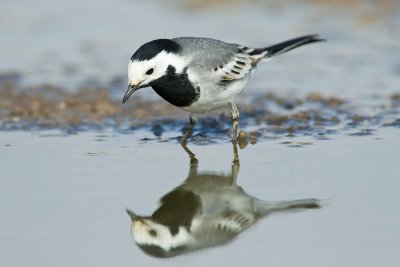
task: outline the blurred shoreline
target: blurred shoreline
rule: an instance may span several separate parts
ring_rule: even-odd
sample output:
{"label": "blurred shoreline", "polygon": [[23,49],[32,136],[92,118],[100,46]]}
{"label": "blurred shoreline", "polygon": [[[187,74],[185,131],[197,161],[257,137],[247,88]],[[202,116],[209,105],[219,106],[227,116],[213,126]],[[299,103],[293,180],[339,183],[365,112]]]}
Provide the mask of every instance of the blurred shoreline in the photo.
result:
{"label": "blurred shoreline", "polygon": [[105,0],[67,1],[33,0],[23,4],[12,1],[0,3],[0,33],[4,41],[0,45],[0,73],[12,71],[21,74],[22,82],[28,86],[44,84],[59,85],[73,91],[83,83],[106,83],[115,78],[127,82],[126,74],[127,62],[134,51],[143,43],[156,38],[169,38],[179,36],[205,36],[256,47],[263,46],[308,33],[320,33],[328,42],[300,49],[278,58],[261,66],[249,85],[255,93],[263,93],[266,86],[283,91],[294,90],[304,94],[319,91],[325,94],[346,97],[355,97],[376,92],[389,94],[398,92],[400,85],[400,59],[398,55],[398,38],[395,33],[400,29],[400,10],[398,1],[327,0],[281,1],[197,1],[145,1],[125,0],[109,1]]}

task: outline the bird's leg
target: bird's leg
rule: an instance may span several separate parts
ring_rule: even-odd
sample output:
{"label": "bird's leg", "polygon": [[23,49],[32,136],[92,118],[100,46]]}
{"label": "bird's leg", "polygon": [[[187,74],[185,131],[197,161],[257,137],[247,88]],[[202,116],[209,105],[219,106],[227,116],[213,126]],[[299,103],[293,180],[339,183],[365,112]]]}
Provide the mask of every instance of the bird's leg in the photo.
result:
{"label": "bird's leg", "polygon": [[190,114],[189,116],[189,124],[185,130],[181,140],[181,145],[186,152],[189,156],[191,160],[191,164],[196,164],[197,162],[197,158],[196,160],[195,155],[187,146],[187,139],[192,130],[196,123],[196,121]]}
{"label": "bird's leg", "polygon": [[235,164],[239,164],[239,160],[237,144],[237,136],[239,117],[239,112],[234,102],[231,102],[230,105],[231,116],[233,127],[233,132],[232,141],[234,153],[234,158],[233,163]]}
{"label": "bird's leg", "polygon": [[231,173],[232,185],[236,185],[238,173],[239,173],[240,166],[238,162],[233,162],[232,165],[231,169]]}
{"label": "bird's leg", "polygon": [[234,158],[232,163],[235,165],[239,165],[238,147],[237,142],[236,140],[232,139],[233,150],[234,154]]}
{"label": "bird's leg", "polygon": [[237,140],[237,131],[239,119],[239,112],[234,102],[231,102],[230,105],[231,117],[233,125],[233,134],[232,141],[236,142]]}

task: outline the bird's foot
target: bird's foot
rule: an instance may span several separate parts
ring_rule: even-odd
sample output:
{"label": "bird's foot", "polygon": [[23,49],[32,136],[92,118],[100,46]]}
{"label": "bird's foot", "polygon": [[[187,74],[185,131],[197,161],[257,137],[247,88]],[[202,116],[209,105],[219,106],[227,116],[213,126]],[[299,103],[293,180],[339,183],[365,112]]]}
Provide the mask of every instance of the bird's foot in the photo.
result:
{"label": "bird's foot", "polygon": [[198,159],[197,158],[193,156],[194,157],[190,157],[190,166],[193,167],[197,167],[198,165]]}

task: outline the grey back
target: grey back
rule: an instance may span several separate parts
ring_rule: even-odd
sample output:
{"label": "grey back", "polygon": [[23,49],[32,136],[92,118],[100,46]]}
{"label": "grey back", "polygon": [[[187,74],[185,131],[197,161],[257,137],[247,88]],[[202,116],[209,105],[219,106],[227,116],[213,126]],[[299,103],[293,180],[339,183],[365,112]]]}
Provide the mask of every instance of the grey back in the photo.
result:
{"label": "grey back", "polygon": [[221,41],[209,38],[185,37],[181,37],[172,39],[179,44],[183,49],[179,52],[184,56],[188,55],[193,57],[192,65],[199,65],[203,67],[212,68],[229,62],[238,50],[238,45],[226,43]]}

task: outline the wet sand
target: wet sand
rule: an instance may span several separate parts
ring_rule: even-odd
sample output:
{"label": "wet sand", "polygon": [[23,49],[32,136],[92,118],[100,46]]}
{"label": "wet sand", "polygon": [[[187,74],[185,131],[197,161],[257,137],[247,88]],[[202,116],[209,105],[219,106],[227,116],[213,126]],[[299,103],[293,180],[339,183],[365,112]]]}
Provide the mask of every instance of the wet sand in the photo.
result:
{"label": "wet sand", "polygon": [[[118,95],[112,94],[109,87],[97,87],[93,88],[83,87],[74,92],[52,85],[44,85],[27,88],[22,86],[15,77],[10,74],[0,76],[0,130],[37,130],[62,129],[66,134],[97,129],[104,129],[111,128],[117,132],[130,134],[136,131],[148,130],[149,134],[146,138],[150,140],[161,138],[167,131],[183,131],[187,122],[186,113],[161,100],[151,100],[135,97],[127,105],[122,105]],[[362,105],[355,103],[354,99],[348,99],[335,96],[327,96],[321,93],[311,93],[301,96],[284,97],[270,91],[264,94],[248,94],[240,97],[238,101],[241,117],[240,126],[243,131],[240,136],[242,141],[255,141],[261,138],[276,138],[284,136],[311,135],[320,138],[329,138],[330,135],[343,132],[353,135],[372,134],[375,128],[384,127],[400,128],[399,120],[400,94],[373,96],[364,96]],[[220,110],[204,116],[200,116],[200,120],[194,131],[193,142],[208,143],[217,140],[225,140],[229,138],[231,123],[228,115]]]}

